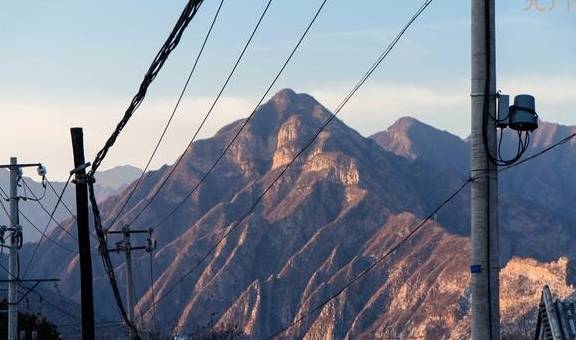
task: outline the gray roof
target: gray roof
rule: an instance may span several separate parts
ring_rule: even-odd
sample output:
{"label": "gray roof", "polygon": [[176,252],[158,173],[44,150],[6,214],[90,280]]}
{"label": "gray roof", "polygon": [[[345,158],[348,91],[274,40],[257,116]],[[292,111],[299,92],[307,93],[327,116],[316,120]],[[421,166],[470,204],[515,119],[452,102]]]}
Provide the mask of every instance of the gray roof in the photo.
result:
{"label": "gray roof", "polygon": [[539,308],[536,333],[536,339],[555,340],[571,340],[576,339],[576,293],[563,301],[558,299],[554,300],[549,287],[545,286],[543,289]]}

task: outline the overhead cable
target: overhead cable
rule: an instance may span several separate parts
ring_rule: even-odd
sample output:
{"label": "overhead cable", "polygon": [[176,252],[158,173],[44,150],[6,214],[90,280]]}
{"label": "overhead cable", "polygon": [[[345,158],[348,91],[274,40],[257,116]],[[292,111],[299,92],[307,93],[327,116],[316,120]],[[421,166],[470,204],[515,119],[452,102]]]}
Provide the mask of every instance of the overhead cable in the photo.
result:
{"label": "overhead cable", "polygon": [[[45,233],[30,220],[19,208],[18,211],[19,215],[21,216],[35,229],[44,237],[60,248],[66,251],[71,253],[75,253],[76,251],[69,248],[61,244],[49,236]],[[0,194],[3,200],[9,200],[8,196],[5,190],[0,186]],[[2,209],[7,216],[10,221],[11,219],[10,214],[4,205],[1,199],[0,201],[0,205]],[[19,223],[14,223],[17,224]]]}
{"label": "overhead cable", "polygon": [[[220,237],[214,246],[210,248],[208,252],[199,260],[193,268],[188,271],[182,276],[157,299],[157,304],[166,297],[191,274],[195,271],[240,224],[249,216],[265,196],[294,163],[316,140],[320,134],[336,117],[353,96],[373,73],[389,54],[400,39],[411,25],[430,4],[434,0],[428,0],[422,6],[404,27],[392,42],[372,65],[350,92],[342,101],[334,112],[316,132],[313,136],[295,156],[284,167],[274,179],[256,199],[247,212]],[[318,16],[319,12],[322,8],[321,7],[314,18]],[[325,0],[321,6],[323,6],[326,2]]]}
{"label": "overhead cable", "polygon": [[164,65],[170,54],[178,45],[183,34],[186,28],[198,11],[204,0],[190,0],[186,5],[170,34],[157,54],[144,77],[138,91],[132,100],[129,106],[126,110],[122,118],[111,135],[106,142],[104,146],[97,154],[90,169],[89,176],[93,176],[99,167],[121,132],[128,122],[134,113],[142,103],[149,87],[156,77]]}
{"label": "overhead cable", "polygon": [[409,240],[419,231],[444,207],[456,197],[473,179],[468,179],[461,184],[459,188],[455,191],[445,200],[438,206],[427,216],[422,220],[413,228],[411,228],[409,233],[396,243],[382,255],[378,257],[375,261],[357,275],[338,290],[325,299],[319,304],[311,308],[299,316],[287,325],[283,327],[271,335],[264,338],[267,339],[272,339],[280,335],[288,330],[295,325],[301,322],[315,313],[319,311],[327,304],[339,296],[354,284],[365,276],[395,252],[405,243]]}
{"label": "overhead cable", "polygon": [[157,152],[159,147],[162,142],[169,127],[177,111],[199,62],[219,15],[225,0],[221,0],[201,47],[197,55],[191,70],[185,83],[175,104],[171,114],[144,168],[140,176],[132,186],[130,191],[127,197],[124,201],[115,217],[110,221],[109,227],[113,226],[121,215],[145,176],[149,167]]}
{"label": "overhead cable", "polygon": [[[51,213],[45,208],[41,201],[37,200],[37,202],[41,208],[49,217],[48,221],[45,226],[40,239],[36,244],[33,252],[24,271],[23,277],[25,277],[30,269],[32,268],[34,259],[41,244],[44,238],[52,221],[55,221],[57,226],[62,230],[74,240],[77,241],[77,238],[75,237],[54,218],[55,213],[62,200],[63,195],[71,179],[71,174],[65,183],[63,188],[53,209]],[[34,198],[36,198],[36,195],[28,185],[26,181],[22,178],[23,183],[26,188],[30,191]]]}
{"label": "overhead cable", "polygon": [[[247,118],[243,120],[243,123],[223,150],[201,178],[176,206],[171,209],[161,220],[157,225],[160,225],[164,223],[175,214],[209,176],[230,149],[245,128],[251,120],[274,86],[290,62],[308,34],[311,28],[316,21],[328,0],[324,0],[317,10],[315,14],[298,41],[282,65],[280,69],[276,74],[257,104],[255,106],[253,110]],[[139,214],[134,217],[129,224],[131,224],[143,214],[141,210]]]}
{"label": "overhead cable", "polygon": [[181,154],[170,170],[167,176],[165,176],[159,186],[155,190],[154,194],[148,199],[146,199],[146,203],[144,206],[127,224],[132,225],[144,212],[148,208],[171,177],[183,159],[187,151],[191,148],[199,133],[212,113],[217,104],[230,82],[245,54],[259,28],[271,5],[273,0],[268,0],[268,1],[258,20],[240,54],[237,58],[234,65],[228,75],[219,92],[212,103],[209,109],[203,118],[201,123],[196,130],[192,138],[186,148]]}
{"label": "overhead cable", "polygon": [[139,338],[138,329],[128,317],[121,298],[113,267],[107,247],[107,243],[100,216],[97,202],[94,191],[94,175],[111,148],[114,144],[121,132],[145,98],[148,88],[157,76],[172,51],[177,47],[186,28],[197,13],[204,0],[189,0],[171,32],[154,59],[143,79],[137,93],[133,98],[129,106],[126,110],[122,118],[106,142],[104,146],[97,154],[87,175],[90,202],[92,206],[95,229],[99,242],[99,246],[101,254],[101,259],[112,288],[115,302],[126,325],[133,330],[137,338]]}

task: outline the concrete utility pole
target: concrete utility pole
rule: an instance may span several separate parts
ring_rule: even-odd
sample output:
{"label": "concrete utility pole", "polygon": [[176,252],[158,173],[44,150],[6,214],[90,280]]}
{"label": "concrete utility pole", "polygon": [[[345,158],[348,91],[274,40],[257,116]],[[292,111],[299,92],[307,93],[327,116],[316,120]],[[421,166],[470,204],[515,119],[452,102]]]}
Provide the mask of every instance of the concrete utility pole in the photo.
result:
{"label": "concrete utility pole", "polygon": [[10,227],[11,231],[10,235],[9,262],[9,273],[8,312],[8,340],[18,340],[18,311],[17,296],[18,292],[17,287],[19,276],[17,267],[19,263],[17,259],[19,231],[18,196],[18,179],[20,175],[20,169],[17,163],[17,158],[13,157],[10,160]]}
{"label": "concrete utility pole", "polygon": [[[486,150],[495,155],[497,151],[496,122],[492,117],[496,117],[496,75],[495,52],[495,0],[472,0],[471,39],[472,43],[471,92],[472,133],[471,138],[471,176],[475,178],[471,185],[471,232],[472,250],[471,283],[471,321],[472,339],[477,340],[500,339],[499,314],[499,273],[498,206],[498,183],[497,166],[491,162]],[[485,97],[487,83],[489,98]]]}
{"label": "concrete utility pole", "polygon": [[[108,230],[107,229],[106,234],[123,234],[123,240],[116,243],[116,247],[112,249],[108,249],[109,251],[119,253],[124,251],[126,265],[125,270],[126,278],[127,282],[126,287],[126,307],[130,323],[135,325],[134,311],[135,301],[134,285],[132,267],[132,251],[137,250],[144,250],[150,253],[154,251],[156,247],[155,243],[152,239],[153,229],[143,230],[131,230],[127,224],[120,231]],[[131,234],[148,234],[148,246],[132,246],[131,241]],[[135,339],[136,335],[133,330],[134,329],[129,328],[129,339],[131,340]]]}
{"label": "concrete utility pole", "polygon": [[[126,266],[126,275],[127,285],[126,289],[127,301],[127,306],[129,321],[134,325],[134,285],[132,271],[132,259],[131,252],[132,250],[130,240],[130,231],[129,226],[125,226],[123,230],[124,234],[124,247]],[[134,338],[133,330],[129,327],[129,340]]]}
{"label": "concrete utility pole", "polygon": [[[37,167],[39,175],[43,176],[45,173],[45,169],[40,163],[28,164],[18,164],[16,157],[11,157],[9,165],[0,165],[0,169],[9,169],[10,173],[10,192],[9,196],[10,206],[10,227],[0,226],[0,246],[9,248],[9,257],[8,280],[1,279],[0,283],[8,283],[8,340],[18,340],[19,336],[18,327],[18,305],[26,296],[31,291],[40,283],[45,282],[55,282],[59,279],[30,279],[24,280],[19,278],[18,256],[18,252],[21,247],[23,242],[22,229],[19,223],[19,208],[18,183],[22,174],[22,168],[29,167]],[[20,286],[26,290],[22,297],[18,298],[18,287]],[[5,245],[5,239],[4,234],[8,232],[9,245]],[[32,283],[32,287],[25,287],[26,283]]]}

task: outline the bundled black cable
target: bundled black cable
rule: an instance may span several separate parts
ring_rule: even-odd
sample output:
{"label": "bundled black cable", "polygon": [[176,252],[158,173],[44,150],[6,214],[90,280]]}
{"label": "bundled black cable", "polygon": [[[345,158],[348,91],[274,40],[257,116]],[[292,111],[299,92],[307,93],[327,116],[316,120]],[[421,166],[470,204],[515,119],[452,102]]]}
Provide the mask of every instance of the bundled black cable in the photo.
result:
{"label": "bundled black cable", "polygon": [[488,138],[489,120],[492,119],[498,124],[509,119],[509,117],[495,117],[490,114],[490,96],[496,95],[491,93],[490,86],[490,82],[492,78],[491,69],[491,61],[492,48],[490,34],[491,27],[490,14],[489,12],[490,8],[489,1],[485,1],[485,5],[487,9],[485,12],[485,31],[486,56],[486,76],[483,95],[482,136],[484,149],[489,161],[498,166],[509,166],[520,160],[529,147],[530,135],[530,131],[518,131],[518,136],[517,149],[515,154],[512,158],[504,159],[501,152],[503,137],[504,139],[503,127],[501,127],[501,131],[499,139],[497,143],[498,147],[494,156],[488,145]]}
{"label": "bundled black cable", "polygon": [[204,0],[190,0],[184,9],[172,31],[153,61],[144,77],[137,93],[133,98],[123,117],[116,127],[114,131],[107,141],[105,145],[98,153],[95,159],[92,163],[92,167],[88,176],[93,176],[110,149],[114,144],[121,131],[125,127],[132,115],[140,105],[145,98],[148,88],[164,65],[170,54],[177,46],[186,28],[201,6]]}
{"label": "bundled black cable", "polygon": [[96,200],[94,189],[94,180],[88,180],[89,197],[92,208],[94,220],[94,225],[98,239],[100,252],[103,265],[110,282],[115,300],[120,312],[122,318],[128,327],[132,329],[139,340],[138,331],[134,324],[129,319],[123,304],[116,278],[114,269],[107,246],[106,238],[101,221],[100,212]]}
{"label": "bundled black cable", "polygon": [[[423,4],[371,66],[341,102],[327,120],[318,128],[314,134],[300,150],[284,167],[256,199],[248,210],[226,231],[200,260],[171,286],[165,290],[163,294],[147,309],[145,313],[149,313],[150,309],[171,294],[177,286],[183,283],[186,278],[198,269],[227,237],[251,214],[261,201],[273,187],[284,175],[288,170],[316,141],[319,136],[327,127],[339,114],[350,100],[384,61],[407,31],[411,26],[426,9],[431,4],[433,0],[426,0]],[[185,200],[191,195],[211,172],[218,162],[229,148],[255,112],[257,107],[262,103],[258,103],[252,114],[248,117],[221,154],[191,191],[186,195]],[[298,43],[262,98],[265,97],[281,74],[283,70],[296,50],[319,15],[327,0],[324,0],[318,9],[313,19],[301,37]],[[162,220],[164,221],[171,216],[175,210],[174,209]],[[180,201],[179,205],[175,209],[182,205],[184,201]]]}
{"label": "bundled black cable", "polygon": [[116,278],[113,265],[108,252],[107,245],[99,210],[94,191],[94,175],[121,132],[126,125],[133,114],[143,102],[149,87],[159,73],[170,54],[177,46],[186,28],[198,11],[204,0],[189,0],[171,32],[154,59],[143,79],[137,92],[123,116],[113,132],[106,142],[104,146],[97,154],[90,170],[86,177],[89,190],[89,197],[93,211],[94,223],[99,245],[102,262],[110,282],[115,300],[123,320],[135,333],[137,339],[140,339],[136,327],[129,319],[123,305]]}

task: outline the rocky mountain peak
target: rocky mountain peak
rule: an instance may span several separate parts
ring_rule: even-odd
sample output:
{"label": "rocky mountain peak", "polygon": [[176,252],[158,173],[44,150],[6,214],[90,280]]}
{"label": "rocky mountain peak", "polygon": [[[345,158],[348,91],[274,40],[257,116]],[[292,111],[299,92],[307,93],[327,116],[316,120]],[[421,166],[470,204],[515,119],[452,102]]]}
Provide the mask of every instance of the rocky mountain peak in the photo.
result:
{"label": "rocky mountain peak", "polygon": [[290,89],[283,89],[277,93],[267,102],[258,108],[251,121],[252,129],[262,136],[272,134],[274,135],[278,133],[280,127],[289,120],[292,115],[301,115],[301,123],[308,125],[317,126],[326,120],[330,114],[316,99],[307,94],[297,93]]}
{"label": "rocky mountain peak", "polygon": [[273,102],[276,107],[281,108],[283,107],[286,108],[296,101],[298,96],[294,90],[290,89],[282,89],[273,96],[269,101]]}
{"label": "rocky mountain peak", "polygon": [[373,135],[371,138],[377,142],[381,147],[398,155],[413,160],[418,159],[427,162],[432,162],[443,168],[465,172],[468,166],[467,147],[466,142],[454,135],[446,131],[439,130],[412,117],[403,117],[398,120],[386,130]]}
{"label": "rocky mountain peak", "polygon": [[403,117],[398,120],[386,130],[372,136],[373,139],[386,150],[393,152],[398,155],[412,159],[417,158],[417,150],[413,150],[412,144],[413,142],[410,135],[414,128],[417,129],[423,129],[418,125],[424,125],[412,117]]}

